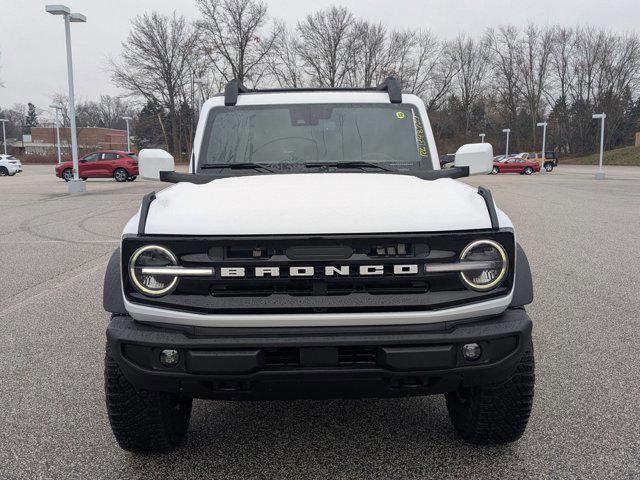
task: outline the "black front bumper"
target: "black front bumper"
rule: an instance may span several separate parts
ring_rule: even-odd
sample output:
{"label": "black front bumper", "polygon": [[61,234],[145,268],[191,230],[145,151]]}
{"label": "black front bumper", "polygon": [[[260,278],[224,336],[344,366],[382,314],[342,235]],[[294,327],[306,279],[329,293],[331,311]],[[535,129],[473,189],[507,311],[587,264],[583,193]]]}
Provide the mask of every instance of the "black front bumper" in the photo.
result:
{"label": "black front bumper", "polygon": [[[190,397],[237,400],[354,397],[394,397],[443,393],[465,387],[497,383],[505,380],[511,376],[531,338],[532,323],[524,309],[508,309],[501,315],[480,321],[414,326],[393,326],[321,328],[219,329],[170,328],[140,324],[128,316],[114,316],[107,330],[107,338],[111,353],[126,377],[136,388],[154,391],[181,392]],[[180,358],[178,364],[168,369],[159,362],[160,352],[166,348],[179,350]],[[476,361],[464,360],[460,349],[466,343],[478,343],[482,348],[482,356]]]}

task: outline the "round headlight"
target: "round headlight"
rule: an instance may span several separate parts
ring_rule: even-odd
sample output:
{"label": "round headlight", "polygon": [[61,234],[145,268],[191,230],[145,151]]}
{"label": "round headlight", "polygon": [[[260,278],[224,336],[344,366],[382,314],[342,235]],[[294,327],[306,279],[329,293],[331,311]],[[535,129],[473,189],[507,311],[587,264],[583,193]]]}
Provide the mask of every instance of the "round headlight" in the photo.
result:
{"label": "round headlight", "polygon": [[[465,285],[473,290],[482,291],[490,290],[498,286],[506,276],[508,268],[508,259],[505,249],[497,242],[490,240],[479,240],[471,243],[464,248],[460,256],[460,261],[463,267],[467,267],[460,274],[462,280]],[[478,268],[472,268],[477,265]]]}
{"label": "round headlight", "polygon": [[145,295],[155,297],[165,295],[174,289],[178,282],[178,277],[170,275],[149,274],[143,273],[143,268],[148,267],[166,267],[177,266],[178,262],[176,256],[167,248],[155,245],[147,245],[136,250],[129,261],[129,275],[134,288]]}

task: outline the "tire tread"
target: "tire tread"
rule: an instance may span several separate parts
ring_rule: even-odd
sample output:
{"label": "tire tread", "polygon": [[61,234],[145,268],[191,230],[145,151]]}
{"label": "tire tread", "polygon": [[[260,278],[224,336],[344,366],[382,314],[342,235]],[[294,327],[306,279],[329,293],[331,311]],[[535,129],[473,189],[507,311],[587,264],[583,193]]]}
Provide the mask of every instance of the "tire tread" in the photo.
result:
{"label": "tire tread", "polygon": [[535,364],[532,343],[525,351],[514,374],[504,383],[467,389],[463,392],[466,396],[466,400],[462,401],[458,393],[447,394],[446,398],[449,415],[456,431],[465,441],[475,444],[497,444],[513,442],[521,437],[525,432],[531,412],[533,403],[535,379]]}
{"label": "tire tread", "polygon": [[191,398],[181,398],[176,394],[160,392],[138,392],[122,373],[107,347],[105,358],[105,389],[106,403],[110,425],[118,443],[123,449],[138,452],[166,452],[175,449],[182,441],[187,431],[192,403]]}

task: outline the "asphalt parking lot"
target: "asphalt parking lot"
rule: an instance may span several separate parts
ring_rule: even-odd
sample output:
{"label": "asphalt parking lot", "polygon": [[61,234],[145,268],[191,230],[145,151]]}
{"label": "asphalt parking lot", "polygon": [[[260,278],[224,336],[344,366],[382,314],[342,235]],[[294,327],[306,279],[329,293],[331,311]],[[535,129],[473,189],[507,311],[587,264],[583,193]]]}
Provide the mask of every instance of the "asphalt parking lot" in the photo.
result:
{"label": "asphalt parking lot", "polygon": [[549,175],[502,175],[470,178],[469,183],[489,186],[498,205],[510,215],[533,269],[536,299],[528,310],[534,321],[537,376],[534,410],[526,435],[517,443],[499,447],[472,447],[455,438],[442,397],[390,400],[270,402],[248,403],[196,401],[186,443],[170,455],[139,456],[120,450],[112,436],[104,407],[103,376],[104,331],[109,317],[101,308],[103,270],[126,221],[138,209],[142,195],[163,185],[144,181],[122,184],[111,181],[88,181],[86,196],[67,196],[66,184],[53,176],[51,166],[27,166],[20,176],[0,178],[0,451],[0,479],[67,478],[351,478],[640,478],[640,167],[609,167],[607,181],[595,182],[594,167],[562,166]]}

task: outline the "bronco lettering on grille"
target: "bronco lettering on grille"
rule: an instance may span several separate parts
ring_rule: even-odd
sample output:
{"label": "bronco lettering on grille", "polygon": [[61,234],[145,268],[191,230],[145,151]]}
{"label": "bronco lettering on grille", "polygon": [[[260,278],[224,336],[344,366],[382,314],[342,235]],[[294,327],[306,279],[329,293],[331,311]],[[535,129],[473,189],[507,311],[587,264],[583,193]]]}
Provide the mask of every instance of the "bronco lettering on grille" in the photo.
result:
{"label": "bronco lettering on grille", "polygon": [[311,277],[317,274],[325,277],[342,276],[348,276],[352,274],[362,276],[397,275],[417,275],[420,267],[416,264],[398,264],[385,266],[383,265],[362,265],[358,268],[352,268],[348,265],[332,266],[328,266],[318,269],[314,266],[268,267],[222,267],[220,270],[220,276],[224,278],[237,277],[243,278],[252,274],[256,277],[279,277],[286,274],[290,277]]}

